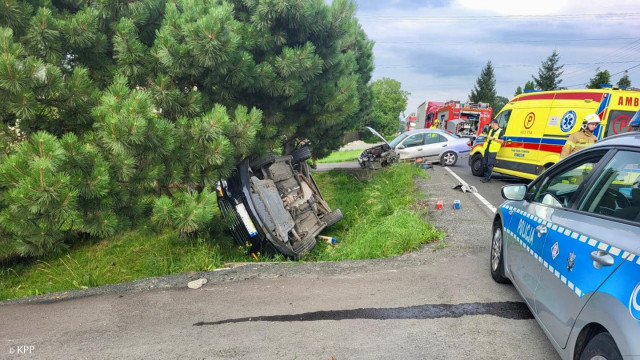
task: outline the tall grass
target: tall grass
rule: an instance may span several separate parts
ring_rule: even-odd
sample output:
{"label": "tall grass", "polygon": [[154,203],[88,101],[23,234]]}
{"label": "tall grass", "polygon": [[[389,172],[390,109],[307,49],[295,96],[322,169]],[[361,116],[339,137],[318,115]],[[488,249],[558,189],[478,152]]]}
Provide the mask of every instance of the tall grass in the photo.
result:
{"label": "tall grass", "polygon": [[379,170],[371,182],[362,182],[347,173],[333,172],[326,174],[321,173],[314,176],[325,198],[333,208],[340,208],[344,216],[343,220],[323,231],[326,236],[338,237],[338,246],[334,247],[321,242],[307,258],[318,260],[367,259],[397,255],[416,249],[422,244],[443,238],[444,234],[428,222],[426,211],[414,211],[411,206],[425,197],[415,186],[414,177],[426,177],[426,172],[408,164],[399,164],[389,169]]}
{"label": "tall grass", "polygon": [[245,254],[234,246],[229,236],[221,234],[211,239],[200,238],[183,240],[179,239],[176,232],[170,230],[153,235],[141,230],[132,230],[107,239],[89,241],[72,246],[68,253],[62,256],[29,261],[20,261],[0,267],[0,299],[20,297],[64,290],[84,288],[102,285],[136,280],[141,278],[193,271],[211,270],[221,266],[228,261],[244,261]]}

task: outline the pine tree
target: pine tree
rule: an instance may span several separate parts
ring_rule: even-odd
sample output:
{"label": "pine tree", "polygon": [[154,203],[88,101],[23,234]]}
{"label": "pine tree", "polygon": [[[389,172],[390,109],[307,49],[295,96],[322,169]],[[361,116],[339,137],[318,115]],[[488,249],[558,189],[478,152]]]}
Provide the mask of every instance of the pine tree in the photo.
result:
{"label": "pine tree", "polygon": [[617,83],[618,86],[623,87],[629,87],[631,86],[631,82],[628,76],[628,72],[626,69],[625,72],[623,76],[621,77]]}
{"label": "pine tree", "polygon": [[543,62],[538,72],[538,77],[531,76],[534,80],[536,89],[543,91],[556,90],[561,89],[560,86],[562,79],[560,78],[563,73],[562,69],[565,65],[558,65],[560,58],[556,50],[553,50],[552,54]]}
{"label": "pine tree", "polygon": [[487,65],[481,70],[481,75],[477,78],[476,83],[469,96],[469,100],[472,102],[482,102],[489,103],[493,109],[499,107],[496,103],[497,97],[496,99],[497,93],[495,87],[496,81],[493,67],[491,61],[488,61]]}
{"label": "pine tree", "polygon": [[[63,238],[83,234],[97,237],[110,235],[144,221],[152,214],[161,195],[184,214],[202,201],[217,179],[226,175],[238,160],[280,147],[287,153],[301,139],[311,140],[314,154],[323,154],[340,146],[341,134],[362,124],[371,108],[372,96],[367,84],[372,76],[372,44],[354,17],[355,5],[351,0],[334,0],[330,6],[322,0],[176,0],[104,1],[93,3],[64,0],[30,5],[17,0],[8,0],[0,15],[0,157],[0,217],[0,237],[19,246],[22,253],[36,255],[64,248]],[[189,223],[171,222],[184,231],[203,229],[208,217],[194,216]],[[47,195],[51,196],[46,209],[29,205],[28,201]],[[44,161],[37,156],[40,139],[52,155]],[[22,230],[16,225],[30,211],[31,223]]]}
{"label": "pine tree", "polygon": [[522,86],[518,86],[514,94],[514,96],[515,96],[519,95],[523,93],[523,91],[521,87]]}
{"label": "pine tree", "polygon": [[524,92],[528,91],[532,91],[535,90],[535,85],[533,81],[527,81],[524,88]]}
{"label": "pine tree", "polygon": [[600,89],[602,84],[610,84],[611,82],[610,78],[610,74],[607,70],[599,71],[599,68],[598,68],[594,77],[590,79],[590,81],[588,85],[587,86],[588,89]]}

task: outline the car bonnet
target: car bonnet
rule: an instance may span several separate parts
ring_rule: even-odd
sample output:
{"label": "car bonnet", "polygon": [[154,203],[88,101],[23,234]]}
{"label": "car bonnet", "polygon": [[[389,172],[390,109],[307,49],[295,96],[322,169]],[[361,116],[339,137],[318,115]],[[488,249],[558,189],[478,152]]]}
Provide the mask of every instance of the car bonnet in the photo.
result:
{"label": "car bonnet", "polygon": [[368,126],[366,128],[375,135],[377,136],[383,141],[390,147],[390,145],[385,138],[380,135],[377,131],[372,128]]}

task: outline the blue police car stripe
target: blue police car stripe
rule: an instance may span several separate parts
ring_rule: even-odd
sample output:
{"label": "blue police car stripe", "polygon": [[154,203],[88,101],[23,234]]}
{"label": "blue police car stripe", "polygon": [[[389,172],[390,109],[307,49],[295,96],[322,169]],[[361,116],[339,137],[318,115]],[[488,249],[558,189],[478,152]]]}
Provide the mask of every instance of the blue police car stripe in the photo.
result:
{"label": "blue police car stripe", "polygon": [[[573,239],[597,249],[608,251],[612,256],[617,257],[624,261],[631,262],[635,260],[637,265],[640,265],[640,255],[619,249],[606,243],[589,237],[574,231],[555,225],[550,224],[549,222],[520,209],[507,205],[502,207],[504,218],[511,218],[507,211],[512,211],[522,216],[545,226],[549,229],[558,233],[562,236],[568,238]],[[522,237],[510,229],[505,228],[505,232],[511,235],[525,249],[548,270],[573,291],[577,296],[581,297],[585,294],[579,287],[568,279],[544,259],[542,255],[535,252]]]}

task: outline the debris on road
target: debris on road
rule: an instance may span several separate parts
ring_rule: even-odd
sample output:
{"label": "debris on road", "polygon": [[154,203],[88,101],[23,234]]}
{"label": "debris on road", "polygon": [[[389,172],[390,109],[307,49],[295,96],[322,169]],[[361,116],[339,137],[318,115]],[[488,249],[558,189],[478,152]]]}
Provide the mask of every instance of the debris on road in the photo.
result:
{"label": "debris on road", "polygon": [[453,185],[453,189],[461,190],[464,193],[469,192],[473,193],[477,193],[478,191],[476,187],[475,186],[471,186],[464,184],[459,184],[454,186]]}

